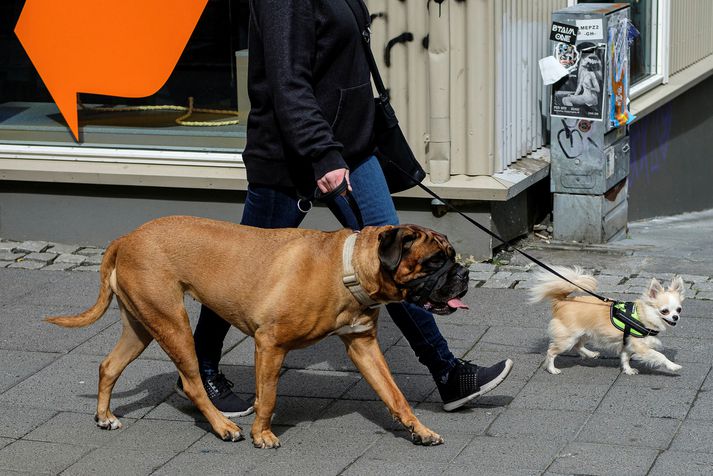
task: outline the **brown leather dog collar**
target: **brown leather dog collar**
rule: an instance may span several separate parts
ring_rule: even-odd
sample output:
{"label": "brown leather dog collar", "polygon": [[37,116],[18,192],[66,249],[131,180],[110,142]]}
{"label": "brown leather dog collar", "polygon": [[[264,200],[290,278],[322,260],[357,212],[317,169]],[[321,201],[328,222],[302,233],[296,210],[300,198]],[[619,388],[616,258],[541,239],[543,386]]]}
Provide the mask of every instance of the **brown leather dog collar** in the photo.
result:
{"label": "brown leather dog collar", "polygon": [[343,268],[343,283],[361,305],[371,308],[377,307],[381,304],[373,300],[361,285],[358,277],[352,263],[353,254],[357,237],[358,237],[358,231],[347,237],[344,243],[342,256]]}

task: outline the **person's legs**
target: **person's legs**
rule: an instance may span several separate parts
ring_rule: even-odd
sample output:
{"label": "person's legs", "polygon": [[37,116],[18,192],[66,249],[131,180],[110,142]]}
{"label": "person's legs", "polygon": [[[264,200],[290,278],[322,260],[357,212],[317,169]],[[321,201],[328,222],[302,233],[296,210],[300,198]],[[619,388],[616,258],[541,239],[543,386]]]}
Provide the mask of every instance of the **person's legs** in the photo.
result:
{"label": "person's legs", "polygon": [[[252,408],[231,391],[232,384],[219,372],[219,364],[224,340],[231,325],[203,304],[194,334],[194,340],[202,379],[214,404],[228,416],[242,416],[250,413]],[[298,227],[306,214],[298,209],[296,196],[284,190],[277,188],[257,186],[249,186],[242,217],[241,224],[264,228]]]}
{"label": "person's legs", "polygon": [[[431,313],[410,303],[393,303],[386,306],[390,316],[406,338],[421,363],[427,367],[437,382],[446,382],[449,372],[456,364],[457,360],[449,350],[447,342],[440,332]],[[352,194],[360,210],[364,226],[398,225],[399,221],[395,208],[378,161],[375,157],[371,157],[350,171],[350,179],[353,190]],[[337,197],[335,206],[330,207],[342,224],[357,230],[358,226],[345,197]]]}
{"label": "person's legs", "polygon": [[[421,363],[427,367],[435,380],[447,411],[457,409],[474,398],[496,387],[508,374],[512,366],[512,360],[503,361],[490,367],[480,367],[457,358],[450,352],[447,342],[438,329],[433,314],[409,302],[386,304],[387,312],[406,338]],[[359,207],[364,226],[399,225],[398,217],[378,160],[373,156],[349,171],[353,197]],[[337,197],[329,207],[342,224],[353,229],[358,229],[359,225],[345,197]]]}

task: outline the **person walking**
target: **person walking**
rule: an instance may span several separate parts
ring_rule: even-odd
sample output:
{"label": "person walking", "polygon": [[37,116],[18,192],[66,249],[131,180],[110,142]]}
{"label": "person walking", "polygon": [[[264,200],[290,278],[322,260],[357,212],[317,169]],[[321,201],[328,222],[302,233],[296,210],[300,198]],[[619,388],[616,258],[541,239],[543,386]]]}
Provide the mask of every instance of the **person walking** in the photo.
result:
{"label": "person walking", "polygon": [[[243,158],[247,172],[248,186],[241,224],[265,228],[298,227],[309,210],[316,186],[322,193],[330,193],[345,181],[361,212],[364,226],[398,225],[399,220],[378,160],[374,155],[374,106],[369,67],[363,45],[362,31],[351,8],[362,9],[367,19],[369,14],[362,0],[250,0],[250,15],[248,88],[251,105],[247,127],[247,140]],[[432,314],[413,304],[402,302],[385,305],[388,313],[403,334],[420,362],[428,368],[439,390],[445,411],[452,411],[497,386],[510,372],[513,363],[509,358],[486,368],[455,357],[438,328]],[[252,407],[232,391],[232,384],[219,370],[223,341],[231,325],[203,305],[194,334],[196,350],[204,385],[211,400],[226,416],[242,416],[252,412]],[[342,225],[357,230],[360,226],[344,196],[337,196],[327,205]]]}

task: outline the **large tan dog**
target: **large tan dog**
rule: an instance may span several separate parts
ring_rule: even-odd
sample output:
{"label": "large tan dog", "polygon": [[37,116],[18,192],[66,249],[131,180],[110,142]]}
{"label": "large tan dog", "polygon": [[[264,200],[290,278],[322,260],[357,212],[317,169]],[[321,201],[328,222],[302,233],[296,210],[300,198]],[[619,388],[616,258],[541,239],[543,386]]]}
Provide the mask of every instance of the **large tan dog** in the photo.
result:
{"label": "large tan dog", "polygon": [[[260,229],[207,219],[175,216],[153,220],[109,244],[101,264],[99,297],[94,306],[79,315],[51,317],[48,321],[64,327],[81,327],[96,322],[107,310],[113,293],[117,298],[124,330],[117,344],[100,365],[96,423],[107,430],[122,427],[109,408],[112,387],[126,366],[155,338],[178,368],[185,392],[223,440],[242,440],[241,429],[213,406],[202,385],[189,320],[183,301],[185,292],[255,339],[256,415],[251,432],[254,446],[267,448],[280,446],[270,426],[275,403],[279,372],[287,351],[312,345],[326,336],[337,334],[345,344],[349,356],[394,416],[410,431],[415,444],[433,445],[443,443],[443,438],[419,422],[392,377],[375,337],[378,309],[361,304],[343,283],[343,261],[350,261],[363,292],[378,303],[413,300],[439,314],[447,314],[464,305],[459,299],[468,289],[468,270],[454,263],[454,250],[443,235],[414,225],[365,228],[354,240],[352,230],[329,232],[299,229]],[[345,252],[345,242],[354,244],[353,254]]]}

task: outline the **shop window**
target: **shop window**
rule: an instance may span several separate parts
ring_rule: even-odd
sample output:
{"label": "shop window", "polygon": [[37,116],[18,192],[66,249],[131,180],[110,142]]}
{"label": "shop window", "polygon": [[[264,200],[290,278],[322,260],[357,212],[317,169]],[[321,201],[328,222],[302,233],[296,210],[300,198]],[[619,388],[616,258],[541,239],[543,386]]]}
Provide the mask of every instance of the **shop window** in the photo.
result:
{"label": "shop window", "polygon": [[189,122],[205,122],[236,119],[235,113],[239,108],[237,95],[236,52],[247,47],[248,0],[209,0],[207,5],[176,67],[165,85],[154,96],[138,99],[78,94],[81,144],[76,143],[42,81],[13,32],[25,0],[3,0],[0,4],[0,143],[18,144],[180,150],[236,152],[244,145],[245,124],[204,127],[177,124],[175,120],[186,112],[161,110],[156,106],[188,106],[189,98],[193,98],[194,107],[227,112],[199,112],[188,118]]}

